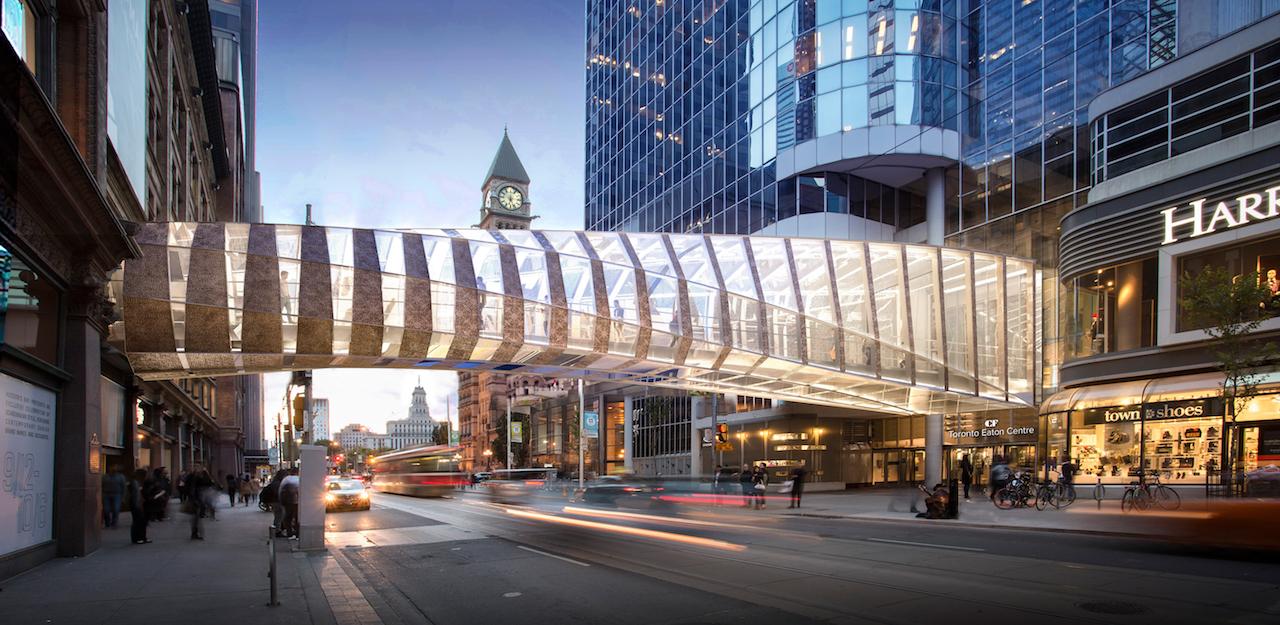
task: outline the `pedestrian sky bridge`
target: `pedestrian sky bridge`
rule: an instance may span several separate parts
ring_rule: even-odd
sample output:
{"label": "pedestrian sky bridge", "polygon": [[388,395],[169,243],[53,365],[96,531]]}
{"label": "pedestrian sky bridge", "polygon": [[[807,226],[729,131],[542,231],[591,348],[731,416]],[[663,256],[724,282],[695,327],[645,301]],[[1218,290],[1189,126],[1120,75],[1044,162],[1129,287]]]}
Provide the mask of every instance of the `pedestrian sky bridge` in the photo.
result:
{"label": "pedestrian sky bridge", "polygon": [[1037,280],[1030,260],[948,248],[873,242],[684,234],[453,229],[373,230],[311,226],[227,223],[141,223],[136,237],[144,255],[126,262],[109,287],[123,317],[111,327],[111,341],[125,353],[138,376],[154,379],[335,367],[384,367],[494,371],[636,383],[749,395],[902,414],[946,413],[1030,405],[1039,351],[1036,327]]}

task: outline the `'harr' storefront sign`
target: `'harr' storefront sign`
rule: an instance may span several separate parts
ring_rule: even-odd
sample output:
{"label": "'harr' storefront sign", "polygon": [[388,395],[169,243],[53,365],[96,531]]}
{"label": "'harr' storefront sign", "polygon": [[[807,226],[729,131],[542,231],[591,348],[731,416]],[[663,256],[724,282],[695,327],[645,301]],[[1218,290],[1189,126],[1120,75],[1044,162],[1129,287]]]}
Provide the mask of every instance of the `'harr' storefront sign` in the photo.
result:
{"label": "'harr' storefront sign", "polygon": [[1172,244],[1182,239],[1192,239],[1209,234],[1221,229],[1227,229],[1280,216],[1280,186],[1274,186],[1264,190],[1240,195],[1236,197],[1218,201],[1215,205],[1206,205],[1208,198],[1197,199],[1184,206],[1169,208],[1161,211],[1164,217],[1164,234],[1162,245]]}
{"label": "'harr' storefront sign", "polygon": [[1092,425],[1110,423],[1137,422],[1142,420],[1185,419],[1208,417],[1220,417],[1223,413],[1221,399],[1217,398],[1201,399],[1143,404],[1139,406],[1111,407],[1092,408],[1083,410],[1083,424]]}

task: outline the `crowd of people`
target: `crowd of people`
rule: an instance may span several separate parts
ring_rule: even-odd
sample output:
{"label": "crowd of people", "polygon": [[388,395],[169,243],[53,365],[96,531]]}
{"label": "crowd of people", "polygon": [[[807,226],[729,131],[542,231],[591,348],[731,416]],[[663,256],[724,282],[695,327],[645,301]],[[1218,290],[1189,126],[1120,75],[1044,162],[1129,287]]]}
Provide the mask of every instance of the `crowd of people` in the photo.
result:
{"label": "crowd of people", "polygon": [[[736,491],[742,498],[742,507],[761,509],[768,507],[766,497],[769,481],[769,473],[767,465],[763,462],[758,464],[744,464],[739,468],[717,465],[713,480],[713,490],[718,498],[732,496]],[[789,508],[799,508],[801,502],[807,470],[801,464],[790,471],[788,479],[781,488],[781,492],[791,495]]]}
{"label": "crowd of people", "polygon": [[112,467],[102,476],[102,521],[105,528],[117,528],[121,511],[126,510],[131,515],[130,536],[132,544],[147,544],[152,542],[147,536],[148,524],[169,519],[169,502],[176,496],[180,499],[180,511],[190,516],[191,540],[203,540],[202,519],[216,520],[215,498],[218,493],[227,493],[232,508],[238,502],[247,506],[257,500],[263,488],[259,479],[247,473],[241,476],[229,474],[222,480],[216,480],[204,466],[195,465],[192,469],[180,475],[175,483],[171,480],[165,467],[136,469],[131,476],[126,476],[119,466]]}

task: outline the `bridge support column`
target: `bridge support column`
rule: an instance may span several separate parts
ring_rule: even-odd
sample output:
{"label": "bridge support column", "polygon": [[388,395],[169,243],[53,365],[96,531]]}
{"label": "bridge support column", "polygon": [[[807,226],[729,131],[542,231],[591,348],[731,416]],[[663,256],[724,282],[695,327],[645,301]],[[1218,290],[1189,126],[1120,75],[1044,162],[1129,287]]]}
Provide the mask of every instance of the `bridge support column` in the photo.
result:
{"label": "bridge support column", "polygon": [[633,408],[634,410],[633,397],[628,395],[624,397],[624,438],[623,442],[624,458],[624,469],[628,472],[634,472],[633,451],[633,447],[634,425],[633,421],[634,415]]}
{"label": "bridge support column", "polygon": [[942,481],[943,445],[943,426],[944,414],[930,414],[925,416],[925,468],[924,481],[927,488],[931,488],[936,484]]}

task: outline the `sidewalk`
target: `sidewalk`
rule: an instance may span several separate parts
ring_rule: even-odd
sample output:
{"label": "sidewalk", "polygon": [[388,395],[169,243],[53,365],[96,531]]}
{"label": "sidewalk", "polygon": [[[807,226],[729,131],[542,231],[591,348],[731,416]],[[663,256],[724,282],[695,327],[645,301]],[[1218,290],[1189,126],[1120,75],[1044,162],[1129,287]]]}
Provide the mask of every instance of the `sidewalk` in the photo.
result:
{"label": "sidewalk", "polygon": [[312,554],[292,553],[290,541],[278,541],[279,607],[269,607],[267,529],[272,516],[254,507],[227,508],[225,498],[218,500],[217,521],[204,519],[204,541],[190,541],[190,516],[179,513],[177,501],[171,502],[168,521],[150,524],[147,532],[152,544],[131,545],[128,513],[121,514],[119,527],[104,530],[102,548],[85,558],[58,558],[11,579],[0,582],[0,613],[5,623],[97,624],[104,623],[180,623],[187,625],[234,623],[238,625],[314,623],[335,623],[317,573],[327,552]]}
{"label": "sidewalk", "polygon": [[[955,525],[1127,536],[1151,537],[1161,534],[1158,522],[1201,518],[1207,515],[1208,508],[1202,489],[1178,488],[1183,503],[1177,511],[1151,510],[1126,514],[1121,512],[1118,496],[1124,491],[1122,487],[1106,487],[1106,498],[1100,504],[1092,498],[1093,486],[1078,486],[1078,499],[1066,509],[1037,511],[1034,507],[1000,511],[982,492],[971,492],[971,501],[959,501],[959,518],[945,521],[918,518],[911,509],[919,494],[919,490],[908,488],[868,489],[834,492],[805,493],[799,509],[788,509],[789,500],[786,495],[770,495],[768,507],[762,513],[781,516],[810,516],[824,518],[842,518]],[[924,511],[923,499],[918,499],[917,510]]]}

